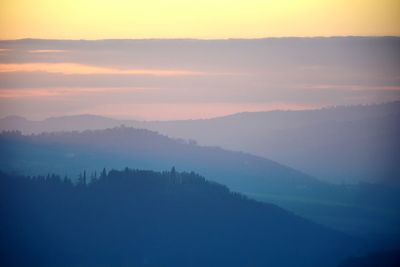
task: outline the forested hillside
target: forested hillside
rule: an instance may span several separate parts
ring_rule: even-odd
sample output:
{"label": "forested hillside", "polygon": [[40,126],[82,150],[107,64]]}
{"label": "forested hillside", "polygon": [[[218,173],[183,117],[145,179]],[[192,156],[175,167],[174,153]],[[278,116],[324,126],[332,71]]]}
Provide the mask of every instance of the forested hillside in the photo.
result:
{"label": "forested hillside", "polygon": [[208,181],[194,173],[179,173],[173,168],[168,172],[143,171],[126,169],[122,171],[101,171],[98,175],[82,173],[78,182],[74,183],[69,179],[54,175],[29,177],[1,174],[0,214],[2,219],[0,246],[2,266],[201,266],[269,266],[273,267],[296,266],[334,266],[346,257],[354,254],[360,247],[359,241],[296,216],[274,205],[257,202],[230,191],[224,186]]}

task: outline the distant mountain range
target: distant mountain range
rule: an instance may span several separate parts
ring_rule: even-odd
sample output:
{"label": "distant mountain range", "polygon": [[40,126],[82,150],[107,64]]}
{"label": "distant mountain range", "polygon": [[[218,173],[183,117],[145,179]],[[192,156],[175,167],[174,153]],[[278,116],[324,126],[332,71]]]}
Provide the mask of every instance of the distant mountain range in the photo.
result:
{"label": "distant mountain range", "polygon": [[203,145],[216,146],[231,150],[241,151],[268,158],[302,171],[323,180],[336,183],[365,181],[370,182],[396,182],[400,174],[400,143],[399,139],[400,133],[399,121],[400,115],[400,102],[382,104],[353,106],[342,106],[315,110],[293,111],[250,112],[212,119],[177,121],[153,121],[147,122],[127,120],[119,120],[91,115],[83,115],[51,118],[41,121],[32,121],[16,116],[7,117],[0,120],[0,130],[19,130],[25,133],[35,133],[59,131],[83,131],[89,129],[104,129],[123,125],[153,130],[174,138],[182,138],[193,143],[197,142]]}

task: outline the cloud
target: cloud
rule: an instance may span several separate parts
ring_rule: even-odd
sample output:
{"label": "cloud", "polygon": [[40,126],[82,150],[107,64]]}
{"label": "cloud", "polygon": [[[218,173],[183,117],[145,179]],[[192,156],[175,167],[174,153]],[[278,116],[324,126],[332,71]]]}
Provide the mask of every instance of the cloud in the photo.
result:
{"label": "cloud", "polygon": [[140,90],[148,90],[144,88],[56,88],[58,89],[50,88],[25,88],[23,89],[0,89],[0,99],[7,99],[30,98],[45,98],[54,97],[77,96],[82,95],[93,94],[112,93],[110,94],[119,93],[127,93]]}
{"label": "cloud", "polygon": [[39,49],[35,50],[30,50],[27,52],[32,53],[42,54],[51,53],[64,53],[68,51],[66,50],[46,49]]}
{"label": "cloud", "polygon": [[1,56],[5,55],[11,51],[12,51],[12,49],[2,48],[0,48],[0,56]]}
{"label": "cloud", "polygon": [[299,88],[307,90],[322,90],[327,91],[331,90],[338,91],[378,91],[376,92],[383,91],[400,91],[400,86],[394,85],[366,85],[346,84],[342,85],[338,84],[324,84],[314,85],[311,84],[307,85],[299,85]]}
{"label": "cloud", "polygon": [[338,105],[373,103],[400,99],[400,61],[399,52],[400,38],[355,38],[286,38],[251,40],[102,40],[95,41],[73,40],[32,40],[0,41],[0,64],[0,115],[51,116],[83,112],[93,112],[128,117],[140,112],[140,117],[151,119],[205,117],[243,111],[267,110],[272,108],[285,110],[287,106],[270,103],[290,103],[290,110],[295,105],[316,107]]}
{"label": "cloud", "polygon": [[101,74],[124,75],[134,75],[157,76],[190,76],[207,75],[203,72],[181,69],[124,69],[118,68],[97,66],[73,63],[21,63],[19,64],[0,64],[0,73],[27,72],[35,72],[58,73],[72,75],[70,74],[88,75]]}

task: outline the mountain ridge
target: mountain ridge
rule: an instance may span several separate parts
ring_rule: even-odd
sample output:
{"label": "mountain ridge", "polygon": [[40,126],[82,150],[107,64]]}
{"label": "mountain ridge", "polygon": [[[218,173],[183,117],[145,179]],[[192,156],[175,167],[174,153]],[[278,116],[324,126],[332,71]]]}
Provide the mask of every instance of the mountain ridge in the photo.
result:
{"label": "mountain ridge", "polygon": [[[117,121],[121,123],[124,122],[156,123],[169,122],[188,122],[199,121],[216,120],[251,115],[261,115],[277,113],[302,113],[324,111],[339,109],[369,108],[378,108],[390,106],[397,110],[392,112],[398,112],[398,107],[400,104],[400,100],[397,101],[394,101],[378,103],[363,104],[357,105],[345,105],[329,106],[318,108],[298,109],[294,110],[288,109],[280,109],[261,111],[246,111],[234,113],[226,115],[209,118],[205,118],[176,120],[148,120],[128,119],[124,119],[114,118],[109,116],[96,114],[86,113],[72,115],[54,116],[49,117],[42,119],[32,120],[20,115],[8,115],[0,118],[0,124],[2,120],[23,119],[33,123],[37,122],[37,123],[61,119],[86,118],[100,119]],[[18,129],[3,129],[6,130],[20,130]],[[39,131],[34,133],[40,133]]]}
{"label": "mountain ridge", "polygon": [[[380,160],[376,162],[371,161],[374,157],[387,158],[387,155],[392,155],[392,160],[399,158],[396,148],[400,148],[400,140],[394,136],[400,133],[400,128],[396,122],[400,116],[400,101],[370,105],[342,106],[312,110],[296,111],[275,111],[239,113],[227,116],[210,119],[174,121],[142,121],[113,119],[96,115],[68,116],[35,122],[20,120],[14,123],[0,118],[0,130],[19,130],[25,133],[31,133],[93,130],[111,128],[123,125],[130,127],[152,130],[176,139],[181,139],[207,146],[217,146],[228,150],[244,152],[270,159],[329,182],[338,183],[377,182],[396,181],[396,173],[400,173],[400,169],[394,164],[388,165]],[[342,175],[334,175],[337,170],[333,156],[341,160],[346,168],[341,168]]]}

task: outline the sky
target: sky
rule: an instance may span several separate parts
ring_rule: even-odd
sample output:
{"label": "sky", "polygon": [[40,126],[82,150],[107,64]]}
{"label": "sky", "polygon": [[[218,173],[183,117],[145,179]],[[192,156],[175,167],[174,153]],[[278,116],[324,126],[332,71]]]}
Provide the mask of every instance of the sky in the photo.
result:
{"label": "sky", "polygon": [[[327,38],[333,36],[400,36],[400,2],[396,0],[325,0],[311,0],[183,1],[179,0],[161,1],[90,0],[80,1],[17,0],[9,1],[2,0],[0,5],[0,117],[18,115],[33,119],[86,113],[122,118],[149,120],[163,120],[208,118],[246,111],[256,111],[280,109],[306,109],[338,105],[365,104],[398,100],[400,91],[399,38]],[[326,38],[313,38],[320,35]]]}
{"label": "sky", "polygon": [[2,0],[0,11],[0,39],[40,38],[51,39],[98,39],[121,38],[201,38],[210,39],[233,38],[255,38],[285,36],[345,36],[349,35],[364,36],[380,36],[385,35],[396,36],[400,35],[400,2],[396,0],[281,0],[277,1],[269,0],[205,0],[199,1],[177,0],[144,0],[140,1],[126,0]]}

